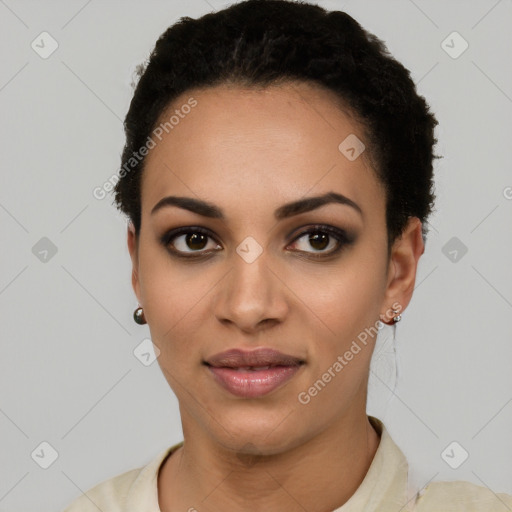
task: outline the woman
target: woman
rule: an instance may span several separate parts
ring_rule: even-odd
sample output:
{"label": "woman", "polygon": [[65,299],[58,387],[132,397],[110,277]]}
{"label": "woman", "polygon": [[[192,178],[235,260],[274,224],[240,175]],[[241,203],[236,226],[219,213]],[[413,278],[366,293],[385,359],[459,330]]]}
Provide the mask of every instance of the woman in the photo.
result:
{"label": "woman", "polygon": [[99,484],[67,508],[65,512],[86,511],[319,511],[498,511],[512,508],[512,498],[466,482],[436,482],[420,490],[407,487],[407,461],[380,420],[365,413],[370,360],[382,324],[396,325],[411,300],[419,258],[424,252],[426,221],[433,208],[434,117],[404,67],[390,56],[383,43],[344,13],[284,0],[249,0],[195,20],[186,17],[162,34],[139,79],[125,122],[127,140],[115,192],[118,206],[129,217],[128,246],[133,265],[132,284],[140,306],[133,315],[136,323],[148,323],[162,372],[179,400],[184,442],[167,449],[149,464]]}

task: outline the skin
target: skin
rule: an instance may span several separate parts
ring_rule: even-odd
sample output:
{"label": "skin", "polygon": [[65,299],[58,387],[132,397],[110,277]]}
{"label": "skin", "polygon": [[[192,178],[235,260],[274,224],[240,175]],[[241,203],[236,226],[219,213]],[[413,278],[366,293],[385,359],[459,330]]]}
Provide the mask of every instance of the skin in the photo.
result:
{"label": "skin", "polygon": [[[370,360],[376,338],[369,337],[367,345],[307,404],[299,403],[298,394],[308,390],[351,345],[360,333],[382,319],[392,325],[390,308],[398,303],[403,312],[413,293],[418,261],[424,249],[419,218],[411,218],[401,238],[394,243],[388,260],[384,190],[364,154],[350,162],[337,147],[350,133],[365,141],[363,127],[337,107],[330,93],[313,85],[297,83],[260,89],[222,86],[185,92],[161,119],[166,119],[192,96],[199,102],[147,155],[141,190],[141,229],[137,235],[130,224],[127,241],[133,265],[132,284],[147,319],[155,346],[160,350],[159,365],[179,401],[185,443],[163,464],[157,480],[161,512],[190,510],[211,511],[254,511],[330,511],[344,504],[361,484],[381,441],[365,415]],[[262,397],[250,399],[233,396],[217,384],[201,361],[234,347],[249,349],[271,347],[306,361],[297,374],[283,386]],[[274,210],[288,202],[332,191],[345,195],[360,206],[362,215],[349,206],[334,203],[276,222]],[[185,235],[174,238],[174,247],[182,251],[211,252],[204,259],[190,260],[173,256],[160,239],[168,230],[184,226],[202,226],[213,233],[202,245],[185,244]],[[165,195],[193,197],[213,203],[224,210],[225,220],[208,218],[172,205],[151,214],[151,210]],[[337,254],[316,259],[311,255],[329,253],[337,244],[333,237],[324,246],[311,244],[303,233],[316,224],[335,226],[353,234],[354,239]],[[256,260],[248,264],[235,250],[248,235],[254,238],[264,250]]]}

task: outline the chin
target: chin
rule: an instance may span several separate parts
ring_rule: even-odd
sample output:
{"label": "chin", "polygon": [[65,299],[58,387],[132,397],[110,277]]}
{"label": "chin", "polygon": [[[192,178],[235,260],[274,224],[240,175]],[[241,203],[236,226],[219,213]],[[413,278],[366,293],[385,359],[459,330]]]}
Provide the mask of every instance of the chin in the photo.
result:
{"label": "chin", "polygon": [[243,411],[233,406],[232,411],[221,415],[222,423],[216,430],[217,438],[220,444],[229,449],[242,453],[256,455],[260,454],[269,455],[280,453],[299,444],[303,434],[297,430],[298,423],[291,409],[281,406],[276,410],[264,412],[261,408]]}

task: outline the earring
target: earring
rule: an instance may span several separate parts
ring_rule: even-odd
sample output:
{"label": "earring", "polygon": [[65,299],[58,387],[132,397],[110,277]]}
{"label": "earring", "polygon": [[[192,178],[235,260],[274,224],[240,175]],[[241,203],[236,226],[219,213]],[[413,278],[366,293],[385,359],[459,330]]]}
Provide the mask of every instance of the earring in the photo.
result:
{"label": "earring", "polygon": [[134,312],[133,315],[134,320],[137,324],[142,325],[146,324],[147,323],[144,315],[143,308],[139,306]]}
{"label": "earring", "polygon": [[393,309],[392,312],[396,315],[393,318],[393,320],[395,324],[399,322],[402,318],[403,317],[399,314],[399,310],[397,310]]}

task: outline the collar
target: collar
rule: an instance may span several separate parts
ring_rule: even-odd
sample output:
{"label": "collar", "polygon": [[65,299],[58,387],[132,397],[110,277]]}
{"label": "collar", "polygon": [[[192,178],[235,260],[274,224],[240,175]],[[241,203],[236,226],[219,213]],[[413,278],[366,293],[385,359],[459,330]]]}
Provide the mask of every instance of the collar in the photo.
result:
{"label": "collar", "polygon": [[371,464],[362,482],[356,491],[346,503],[332,512],[351,512],[372,511],[376,510],[388,512],[404,512],[412,510],[412,502],[408,487],[408,464],[404,455],[394,442],[384,425],[380,420],[372,416],[368,416],[370,422],[380,436],[380,442]]}

